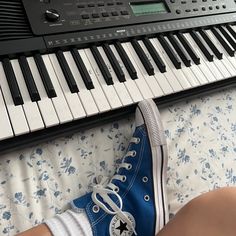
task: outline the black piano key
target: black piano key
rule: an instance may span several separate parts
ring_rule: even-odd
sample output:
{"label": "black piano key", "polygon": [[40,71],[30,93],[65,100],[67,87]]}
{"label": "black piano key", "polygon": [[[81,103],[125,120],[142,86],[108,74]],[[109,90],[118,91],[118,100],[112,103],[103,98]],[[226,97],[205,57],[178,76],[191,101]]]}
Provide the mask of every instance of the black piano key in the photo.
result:
{"label": "black piano key", "polygon": [[227,29],[234,38],[236,41],[236,33],[232,27],[231,25],[226,25],[226,27]]}
{"label": "black piano key", "polygon": [[202,40],[196,32],[197,31],[193,30],[190,33],[190,34],[200,49],[207,59],[208,61],[212,62],[214,57],[214,55],[210,52],[209,51],[204,44]]}
{"label": "black piano key", "polygon": [[143,40],[144,43],[147,49],[151,55],[157,66],[162,73],[166,72],[166,66],[160,56],[151,42],[146,36]]}
{"label": "black piano key", "polygon": [[149,76],[156,74],[154,73],[154,69],[148,58],[145,53],[136,39],[132,39],[131,42],[131,43],[137,54],[139,58],[147,72]]}
{"label": "black piano key", "polygon": [[199,32],[207,44],[211,49],[217,58],[220,60],[223,58],[223,53],[221,53],[215,45],[208,36],[205,31],[206,30],[201,29]]}
{"label": "black piano key", "polygon": [[49,98],[57,97],[57,95],[50,78],[45,65],[41,55],[39,54],[35,54],[34,57],[35,61],[41,77],[47,94]]}
{"label": "black piano key", "polygon": [[228,42],[233,48],[235,51],[236,49],[236,44],[234,40],[233,38],[232,40],[232,38],[228,32],[221,26],[218,27],[220,31],[224,36]]}
{"label": "black piano key", "polygon": [[67,62],[63,53],[60,49],[59,51],[56,52],[57,60],[58,58],[59,63],[64,75],[68,85],[71,92],[72,93],[78,93],[79,91],[78,87],[77,86],[76,82],[72,73]]}
{"label": "black piano key", "polygon": [[102,57],[99,51],[96,46],[92,46],[91,49],[91,51],[98,65],[105,80],[107,84],[108,85],[112,85],[114,84],[112,80],[112,77]]}
{"label": "black piano key", "polygon": [[235,57],[234,56],[235,51],[231,48],[220,34],[216,29],[217,28],[212,27],[214,28],[211,28],[211,30],[212,32],[220,43],[231,57]]}
{"label": "black piano key", "polygon": [[123,73],[122,69],[119,64],[117,60],[110,47],[108,44],[104,44],[103,47],[104,50],[114,70],[117,76],[117,77],[120,82],[124,82],[126,81],[124,71]]}
{"label": "black piano key", "polygon": [[117,41],[115,44],[115,47],[125,66],[131,78],[134,80],[138,78],[137,76],[137,72],[135,68],[129,58],[129,56],[128,56],[120,42]]}
{"label": "black piano key", "polygon": [[177,53],[184,63],[186,67],[190,67],[191,65],[191,60],[190,58],[186,53],[183,48],[179,43],[173,34],[169,34],[168,37],[169,40],[175,49]]}
{"label": "black piano key", "polygon": [[32,101],[33,102],[35,102],[41,100],[40,95],[37,88],[32,74],[27,60],[25,56],[20,56],[19,58],[19,62],[24,78],[29,94]]}
{"label": "black piano key", "polygon": [[172,62],[176,68],[177,69],[181,69],[181,62],[169,44],[169,42],[167,42],[163,35],[160,35],[158,38],[159,41],[167,54]]}
{"label": "black piano key", "polygon": [[81,76],[87,89],[89,90],[94,89],[94,86],[90,76],[88,72],[80,55],[77,49],[75,48],[74,47],[71,51],[72,55],[79,70],[81,74]]}
{"label": "black piano key", "polygon": [[184,33],[177,33],[177,36],[180,41],[184,47],[185,49],[188,53],[196,65],[200,64],[200,59],[197,54],[196,54],[194,50],[187,40],[183,34]]}
{"label": "black piano key", "polygon": [[4,70],[7,80],[12,97],[13,101],[16,106],[18,105],[22,105],[24,104],[22,96],[16,79],[15,74],[10,61],[8,58],[4,58],[2,61],[3,66]]}

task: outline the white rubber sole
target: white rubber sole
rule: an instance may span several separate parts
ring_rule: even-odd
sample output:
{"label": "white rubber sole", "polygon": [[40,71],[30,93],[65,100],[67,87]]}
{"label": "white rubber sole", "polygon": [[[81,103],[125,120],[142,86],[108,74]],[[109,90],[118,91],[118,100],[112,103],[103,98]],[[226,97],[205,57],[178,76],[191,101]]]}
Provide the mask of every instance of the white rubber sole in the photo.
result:
{"label": "white rubber sole", "polygon": [[156,218],[155,235],[162,229],[169,219],[166,189],[166,178],[168,156],[167,151],[167,146],[164,134],[164,129],[161,120],[160,114],[157,107],[155,103],[152,99],[148,99],[143,101],[138,104],[138,107],[144,119],[147,130],[151,148],[152,155],[153,171],[154,197],[156,214]]}

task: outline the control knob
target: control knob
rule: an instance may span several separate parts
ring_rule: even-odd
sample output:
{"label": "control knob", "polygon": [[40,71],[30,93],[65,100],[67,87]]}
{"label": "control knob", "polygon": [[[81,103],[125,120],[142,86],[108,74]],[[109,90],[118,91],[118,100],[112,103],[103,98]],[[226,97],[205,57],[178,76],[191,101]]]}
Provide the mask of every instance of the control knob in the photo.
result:
{"label": "control knob", "polygon": [[46,20],[50,22],[55,22],[59,20],[60,16],[59,12],[57,10],[53,9],[48,9],[47,11],[46,9],[45,16]]}

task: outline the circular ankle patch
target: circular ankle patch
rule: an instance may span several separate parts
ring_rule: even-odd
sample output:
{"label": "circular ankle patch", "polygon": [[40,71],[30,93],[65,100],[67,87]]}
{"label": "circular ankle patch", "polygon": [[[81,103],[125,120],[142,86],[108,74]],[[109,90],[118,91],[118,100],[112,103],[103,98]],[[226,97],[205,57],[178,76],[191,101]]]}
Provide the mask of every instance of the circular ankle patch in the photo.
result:
{"label": "circular ankle patch", "polygon": [[[116,214],[111,220],[110,224],[109,229],[110,236],[131,236],[133,233],[132,227],[127,224],[127,223],[122,221]],[[130,221],[132,222],[133,228],[135,228],[135,220],[133,216],[128,212],[124,212],[127,216]]]}

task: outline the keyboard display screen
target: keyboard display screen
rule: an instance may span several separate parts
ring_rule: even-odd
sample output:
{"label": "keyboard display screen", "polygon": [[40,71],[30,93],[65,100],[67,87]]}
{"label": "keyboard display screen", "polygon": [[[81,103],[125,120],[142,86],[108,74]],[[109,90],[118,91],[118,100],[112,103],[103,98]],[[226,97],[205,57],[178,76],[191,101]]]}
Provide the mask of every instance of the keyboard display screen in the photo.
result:
{"label": "keyboard display screen", "polygon": [[130,3],[130,5],[135,16],[148,15],[153,14],[168,13],[169,11],[166,5],[162,2],[148,2],[148,1],[146,2]]}

